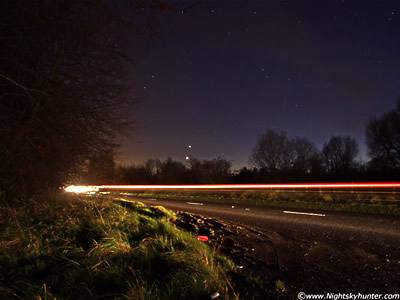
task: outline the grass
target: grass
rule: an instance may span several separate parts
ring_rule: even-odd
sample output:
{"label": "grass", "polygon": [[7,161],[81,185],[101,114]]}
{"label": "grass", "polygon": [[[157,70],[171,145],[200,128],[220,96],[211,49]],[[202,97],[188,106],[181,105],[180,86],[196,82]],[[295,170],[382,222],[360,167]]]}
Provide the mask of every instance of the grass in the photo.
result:
{"label": "grass", "polygon": [[21,207],[0,206],[0,298],[5,299],[139,299],[209,299],[214,292],[219,292],[222,299],[234,299],[240,297],[233,290],[230,277],[235,277],[235,267],[229,259],[218,254],[208,245],[197,240],[189,233],[177,229],[170,221],[175,215],[161,207],[149,207],[139,203],[126,202],[122,200],[114,201],[96,196],[91,197],[72,195],[69,199],[56,202],[29,202]]}
{"label": "grass", "polygon": [[320,192],[311,192],[297,191],[293,192],[277,191],[220,191],[222,192],[208,191],[153,191],[120,192],[124,195],[142,197],[189,200],[214,203],[240,204],[257,206],[290,208],[355,212],[394,215],[400,215],[400,194],[395,192],[388,191],[380,192],[357,191],[351,192],[336,191]]}

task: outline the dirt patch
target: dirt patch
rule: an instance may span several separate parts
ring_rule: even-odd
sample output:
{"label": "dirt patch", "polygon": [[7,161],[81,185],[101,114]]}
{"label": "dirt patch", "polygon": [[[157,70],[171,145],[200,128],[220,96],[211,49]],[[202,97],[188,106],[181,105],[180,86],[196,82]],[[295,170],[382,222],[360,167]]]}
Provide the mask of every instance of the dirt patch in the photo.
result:
{"label": "dirt patch", "polygon": [[234,261],[240,274],[244,277],[252,277],[257,279],[258,287],[264,292],[274,290],[296,295],[300,291],[308,293],[359,293],[398,293],[400,284],[400,250],[392,254],[390,258],[379,253],[379,250],[368,249],[361,245],[337,245],[332,243],[304,240],[286,237],[272,231],[246,226],[241,226],[221,220],[183,212],[178,212],[175,222],[177,226],[192,232],[196,236],[205,236],[209,238],[208,243],[218,251],[224,254]]}

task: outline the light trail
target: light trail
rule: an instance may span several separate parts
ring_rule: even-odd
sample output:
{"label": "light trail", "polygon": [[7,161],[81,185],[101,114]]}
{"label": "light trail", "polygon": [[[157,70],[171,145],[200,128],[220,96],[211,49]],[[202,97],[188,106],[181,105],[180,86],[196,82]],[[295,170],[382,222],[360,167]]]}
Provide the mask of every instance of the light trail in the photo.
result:
{"label": "light trail", "polygon": [[73,186],[73,185],[65,188],[66,193],[67,192],[78,193],[84,193],[88,194],[95,193],[99,191],[99,188],[95,186]]}
{"label": "light trail", "polygon": [[330,189],[341,188],[348,189],[371,188],[400,188],[400,182],[363,182],[359,183],[306,183],[284,184],[215,184],[193,185],[110,185],[88,186],[67,186],[64,191],[78,193],[95,193],[101,190],[107,190],[111,189],[122,190],[252,190],[250,189],[258,190],[262,189],[266,190],[271,189],[288,189],[286,190],[295,189]]}
{"label": "light trail", "polygon": [[341,188],[400,188],[400,182],[362,182],[360,183],[307,183],[285,184],[227,184],[183,185],[110,185],[92,186],[99,189],[112,189],[135,190],[160,189],[195,189],[199,190],[204,189],[295,189],[293,188],[302,189],[318,189]]}
{"label": "light trail", "polygon": [[303,212],[289,211],[283,211],[283,213],[288,214],[304,215],[313,216],[325,217],[327,215],[323,214],[311,213],[307,212]]}

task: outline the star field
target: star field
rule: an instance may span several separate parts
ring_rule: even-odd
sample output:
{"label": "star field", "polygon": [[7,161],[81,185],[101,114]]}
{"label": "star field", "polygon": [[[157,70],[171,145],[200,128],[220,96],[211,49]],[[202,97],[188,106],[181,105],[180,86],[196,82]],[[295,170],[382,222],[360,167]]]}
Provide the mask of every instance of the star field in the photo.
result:
{"label": "star field", "polygon": [[249,155],[254,146],[258,135],[264,133],[268,128],[287,131],[289,136],[304,136],[314,141],[319,147],[333,135],[348,134],[356,138],[360,146],[362,158],[367,158],[364,137],[365,125],[369,118],[393,108],[395,101],[400,95],[400,1],[273,1],[221,1],[202,1],[181,9],[180,13],[168,12],[157,17],[154,26],[159,32],[156,39],[141,39],[132,55],[135,65],[132,70],[132,84],[138,87],[135,95],[142,100],[136,115],[141,127],[135,132],[133,141],[126,142],[122,150],[121,161],[139,163],[150,157],[164,159],[168,157],[183,161],[188,157],[207,159],[222,157],[233,161],[234,169],[247,164]]}

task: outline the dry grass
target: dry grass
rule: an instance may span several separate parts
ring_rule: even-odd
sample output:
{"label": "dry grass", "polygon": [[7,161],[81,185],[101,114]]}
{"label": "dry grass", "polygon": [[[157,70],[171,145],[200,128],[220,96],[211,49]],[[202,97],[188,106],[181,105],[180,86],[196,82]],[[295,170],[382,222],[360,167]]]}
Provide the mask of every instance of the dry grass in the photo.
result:
{"label": "dry grass", "polygon": [[174,214],[161,207],[148,207],[140,203],[105,200],[98,197],[74,197],[68,200],[57,201],[57,204],[46,202],[33,202],[17,208],[5,206],[0,207],[0,232],[1,236],[0,249],[0,298],[45,299],[85,299],[89,298],[126,299],[199,299],[218,291],[225,299],[237,298],[226,275],[235,268],[229,260],[218,255],[207,245],[197,240],[191,235],[176,228],[170,221]]}

